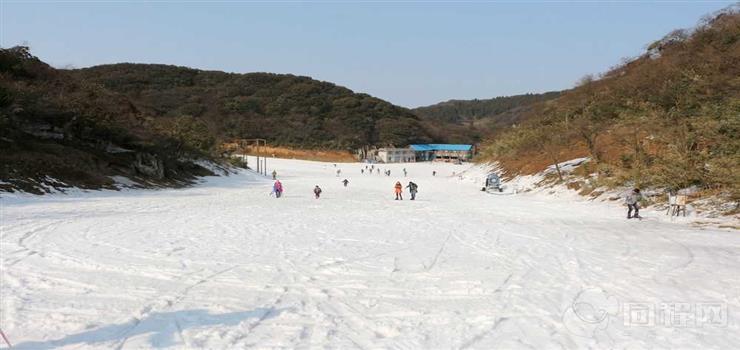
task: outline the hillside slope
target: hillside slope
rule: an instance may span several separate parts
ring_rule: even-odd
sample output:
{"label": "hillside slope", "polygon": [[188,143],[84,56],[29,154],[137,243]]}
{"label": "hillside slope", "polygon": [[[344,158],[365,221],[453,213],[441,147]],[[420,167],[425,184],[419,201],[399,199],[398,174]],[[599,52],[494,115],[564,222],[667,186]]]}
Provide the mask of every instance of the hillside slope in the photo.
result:
{"label": "hillside slope", "polygon": [[182,67],[148,64],[114,64],[69,71],[69,73],[87,81],[98,83],[109,89],[123,94],[133,101],[136,107],[154,118],[174,122],[183,118],[194,119],[205,124],[211,135],[222,140],[234,138],[263,138],[273,145],[307,148],[355,149],[367,146],[403,145],[431,140],[428,132],[420,123],[418,117],[406,109],[368,95],[355,93],[346,88],[305,77],[284,74],[256,73],[239,74],[199,70]]}
{"label": "hillside slope", "polygon": [[705,20],[693,30],[677,30],[651,45],[644,54],[604,74],[599,79],[584,79],[578,87],[553,100],[538,104],[520,127],[510,129],[489,142],[484,152],[483,160],[500,162],[509,174],[538,172],[550,164],[581,156],[588,156],[592,160],[580,169],[580,174],[589,178],[588,187],[630,185],[672,189],[693,187],[710,192],[730,194],[734,199],[740,198],[740,63],[740,14],[737,5]]}
{"label": "hillside slope", "polygon": [[[97,85],[76,78],[64,71],[54,69],[30,54],[26,46],[0,50],[0,165],[0,191],[20,190],[35,193],[42,193],[71,186],[86,188],[114,188],[114,176],[125,176],[144,185],[182,185],[190,182],[195,176],[211,174],[209,170],[197,165],[195,160],[209,159],[207,154],[178,138],[175,134],[163,132],[161,127],[147,118],[128,98]],[[201,137],[203,142],[209,142],[207,137]]]}
{"label": "hillside slope", "polygon": [[451,100],[428,106],[414,108],[413,112],[422,118],[432,131],[433,130],[454,142],[469,143],[479,142],[484,138],[492,135],[501,130],[523,121],[529,116],[534,105],[556,98],[563,92],[557,91],[538,94],[528,94],[509,96],[504,96],[487,99],[461,100]]}

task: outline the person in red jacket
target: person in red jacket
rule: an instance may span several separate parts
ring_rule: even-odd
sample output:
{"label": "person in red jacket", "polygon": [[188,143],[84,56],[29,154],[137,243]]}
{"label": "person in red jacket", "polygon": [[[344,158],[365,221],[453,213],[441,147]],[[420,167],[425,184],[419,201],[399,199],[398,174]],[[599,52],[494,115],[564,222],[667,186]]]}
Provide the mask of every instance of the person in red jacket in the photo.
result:
{"label": "person in red jacket", "polygon": [[275,194],[276,198],[280,198],[283,192],[283,188],[282,183],[278,180],[274,183],[273,187],[273,191]]}
{"label": "person in red jacket", "polygon": [[395,193],[396,197],[395,200],[403,200],[402,195],[403,187],[401,183],[400,182],[396,182],[395,187]]}

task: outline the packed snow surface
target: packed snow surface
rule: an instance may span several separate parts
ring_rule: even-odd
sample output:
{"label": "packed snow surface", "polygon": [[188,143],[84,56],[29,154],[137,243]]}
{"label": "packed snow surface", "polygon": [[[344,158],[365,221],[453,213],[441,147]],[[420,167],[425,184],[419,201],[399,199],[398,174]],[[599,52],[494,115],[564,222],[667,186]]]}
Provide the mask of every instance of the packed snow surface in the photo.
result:
{"label": "packed snow surface", "polygon": [[[621,206],[533,193],[494,195],[480,191],[485,176],[481,167],[431,163],[378,165],[392,174],[360,174],[365,164],[338,164],[270,159],[267,166],[277,171],[286,191],[280,200],[270,195],[272,180],[248,171],[204,180],[202,184],[184,189],[83,192],[36,197],[4,195],[2,206],[0,326],[16,349],[85,348],[137,349],[142,348],[456,348],[604,348],[737,348],[740,343],[740,234],[734,230],[704,229],[657,220],[658,212],[642,220],[627,220]],[[394,182],[412,180],[420,186],[417,201],[393,200]],[[324,188],[320,200],[312,197],[315,184]],[[346,189],[340,182],[346,177],[350,182]]]}

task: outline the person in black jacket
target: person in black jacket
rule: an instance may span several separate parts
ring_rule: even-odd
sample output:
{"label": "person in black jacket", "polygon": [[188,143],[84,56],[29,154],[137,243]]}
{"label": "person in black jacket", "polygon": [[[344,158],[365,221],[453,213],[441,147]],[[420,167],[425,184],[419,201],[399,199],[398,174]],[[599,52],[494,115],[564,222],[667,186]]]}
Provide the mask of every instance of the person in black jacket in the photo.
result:
{"label": "person in black jacket", "polygon": [[415,200],[416,193],[418,192],[418,185],[413,182],[410,181],[406,187],[407,189],[408,187],[411,196],[410,200]]}

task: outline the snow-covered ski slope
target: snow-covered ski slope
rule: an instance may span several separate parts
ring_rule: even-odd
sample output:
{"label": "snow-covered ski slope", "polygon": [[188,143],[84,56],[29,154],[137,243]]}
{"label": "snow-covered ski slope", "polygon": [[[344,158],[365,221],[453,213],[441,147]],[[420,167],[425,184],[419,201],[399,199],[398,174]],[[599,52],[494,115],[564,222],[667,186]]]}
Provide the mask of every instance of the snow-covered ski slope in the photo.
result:
{"label": "snow-covered ski slope", "polygon": [[[699,228],[653,220],[626,220],[619,206],[531,194],[496,196],[481,192],[483,172],[464,165],[434,164],[379,165],[393,176],[360,174],[361,164],[337,164],[271,159],[268,166],[276,169],[286,191],[280,200],[270,196],[271,181],[247,172],[227,177],[208,178],[204,183],[188,189],[109,191],[35,197],[3,197],[2,212],[0,325],[16,349],[87,348],[137,349],[142,348],[377,348],[422,349],[563,348],[632,349],[655,348],[736,349],[740,346],[740,235],[737,231]],[[419,185],[418,201],[393,201],[393,184],[413,180]],[[312,190],[318,183],[324,191],[320,200],[313,199]],[[346,177],[351,182],[346,189],[339,182]]]}

